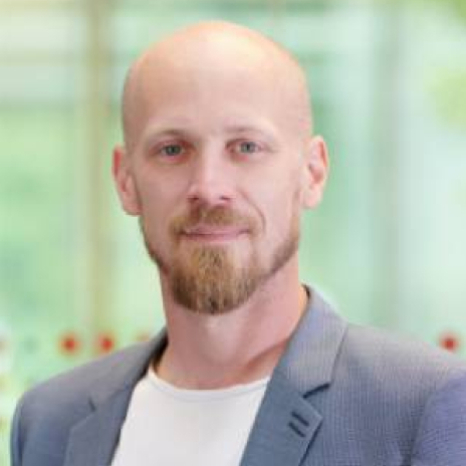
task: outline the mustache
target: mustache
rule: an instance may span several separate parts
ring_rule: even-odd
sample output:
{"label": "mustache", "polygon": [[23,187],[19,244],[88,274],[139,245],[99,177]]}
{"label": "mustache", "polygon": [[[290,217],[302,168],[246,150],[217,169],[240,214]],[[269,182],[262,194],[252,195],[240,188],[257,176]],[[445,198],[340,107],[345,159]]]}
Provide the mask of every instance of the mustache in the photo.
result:
{"label": "mustache", "polygon": [[252,216],[244,214],[232,208],[221,206],[208,207],[200,206],[184,214],[177,216],[170,221],[170,233],[175,237],[180,235],[187,230],[200,226],[232,226],[247,230],[253,234],[257,232],[259,228],[258,223]]}

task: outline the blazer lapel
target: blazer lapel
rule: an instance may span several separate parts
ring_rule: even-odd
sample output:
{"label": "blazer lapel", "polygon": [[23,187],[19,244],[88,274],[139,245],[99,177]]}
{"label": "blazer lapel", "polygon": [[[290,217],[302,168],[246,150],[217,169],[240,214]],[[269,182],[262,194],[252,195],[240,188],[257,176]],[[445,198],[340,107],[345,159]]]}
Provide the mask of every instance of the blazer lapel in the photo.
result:
{"label": "blazer lapel", "polygon": [[117,445],[121,427],[125,419],[128,407],[134,387],[144,374],[153,355],[162,350],[166,343],[166,334],[163,330],[155,339],[143,345],[124,360],[119,359],[118,365],[111,367],[109,371],[100,378],[100,382],[89,396],[89,414],[72,427],[69,437],[64,466],[107,466],[111,464],[114,451]]}
{"label": "blazer lapel", "polygon": [[106,466],[111,464],[113,453],[117,443],[120,429],[125,417],[127,408],[132,391],[128,389],[115,395],[100,406],[82,421],[75,425],[70,434],[67,452],[65,462],[65,466]]}
{"label": "blazer lapel", "polygon": [[273,381],[267,391],[250,436],[240,466],[295,466],[299,465],[322,420],[321,415],[286,381],[278,375],[274,375]]}
{"label": "blazer lapel", "polygon": [[317,293],[313,292],[309,307],[293,335],[284,354],[273,373],[257,415],[241,461],[241,466],[298,466],[307,452],[311,453],[310,448],[317,435],[320,424],[324,421],[322,415],[312,404],[312,393],[322,390],[331,383],[334,367],[340,346],[348,325],[334,313],[326,302]]}

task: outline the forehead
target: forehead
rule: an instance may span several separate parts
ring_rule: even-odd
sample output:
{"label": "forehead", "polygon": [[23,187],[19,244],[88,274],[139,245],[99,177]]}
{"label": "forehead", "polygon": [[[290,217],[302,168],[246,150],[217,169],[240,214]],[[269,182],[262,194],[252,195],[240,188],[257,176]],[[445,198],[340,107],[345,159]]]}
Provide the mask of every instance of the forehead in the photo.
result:
{"label": "forehead", "polygon": [[[137,72],[135,88],[143,98],[156,97],[161,100],[165,98],[174,99],[188,98],[194,95],[198,97],[206,97],[212,93],[227,92],[223,97],[228,98],[228,92],[233,92],[239,97],[247,94],[253,101],[255,96],[268,95],[269,98],[279,92],[284,99],[295,86],[290,71],[285,69],[285,65],[264,54],[262,50],[248,49],[244,47],[228,48],[222,48],[222,44],[216,42],[203,46],[191,44],[180,49],[172,46],[167,50],[160,50],[152,56],[148,56],[146,60],[142,61]],[[139,97],[137,91],[133,97]]]}
{"label": "forehead", "polygon": [[192,126],[196,124],[209,123],[224,127],[245,126],[258,126],[269,129],[273,126],[285,128],[290,119],[289,113],[293,106],[286,97],[286,83],[271,79],[259,70],[255,72],[237,67],[218,67],[216,70],[201,64],[188,70],[168,67],[155,75],[148,73],[141,80],[139,89],[135,96],[136,121],[139,127],[146,126],[149,122],[171,126]]}
{"label": "forehead", "polygon": [[142,127],[155,118],[174,119],[184,115],[190,118],[209,119],[229,125],[239,124],[245,120],[268,119],[284,129],[298,118],[301,124],[307,117],[307,100],[305,79],[297,65],[286,55],[263,47],[235,40],[228,36],[219,36],[214,39],[202,37],[192,41],[173,40],[163,43],[144,56],[135,65],[126,94],[125,117],[131,120],[132,131],[139,133]]}

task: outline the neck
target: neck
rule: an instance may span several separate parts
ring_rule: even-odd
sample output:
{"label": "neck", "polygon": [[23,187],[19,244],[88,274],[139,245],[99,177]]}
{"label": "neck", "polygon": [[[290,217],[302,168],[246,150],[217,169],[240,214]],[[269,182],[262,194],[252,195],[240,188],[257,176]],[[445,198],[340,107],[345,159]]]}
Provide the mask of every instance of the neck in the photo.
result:
{"label": "neck", "polygon": [[167,323],[168,345],[157,366],[157,373],[163,379],[179,387],[198,389],[213,389],[251,382],[270,375],[284,350],[289,339],[307,305],[307,295],[305,289],[299,284],[297,258],[293,257],[285,266],[258,289],[244,305],[225,314],[213,316],[193,313],[174,302],[166,278],[161,275],[162,292]]}

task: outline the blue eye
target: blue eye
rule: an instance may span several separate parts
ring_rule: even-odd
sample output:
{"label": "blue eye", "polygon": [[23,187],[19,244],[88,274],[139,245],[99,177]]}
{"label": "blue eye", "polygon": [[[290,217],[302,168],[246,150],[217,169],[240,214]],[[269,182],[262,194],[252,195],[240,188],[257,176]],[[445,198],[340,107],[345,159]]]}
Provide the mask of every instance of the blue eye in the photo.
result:
{"label": "blue eye", "polygon": [[162,154],[168,156],[176,156],[181,154],[183,149],[181,145],[177,144],[171,144],[164,146],[161,150]]}
{"label": "blue eye", "polygon": [[241,142],[239,145],[239,149],[241,153],[252,153],[257,152],[258,148],[259,149],[256,143],[249,141],[244,141],[246,142]]}

